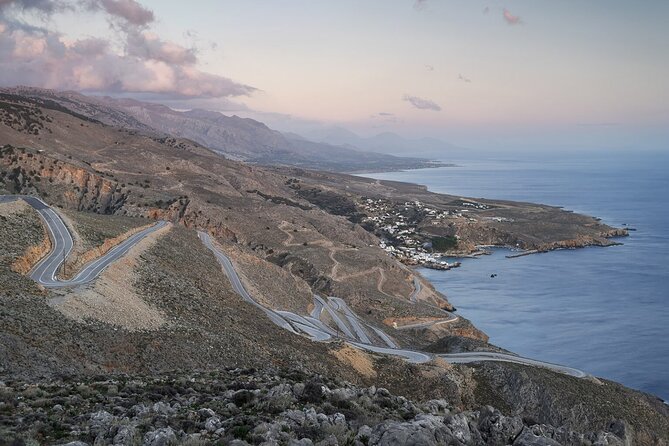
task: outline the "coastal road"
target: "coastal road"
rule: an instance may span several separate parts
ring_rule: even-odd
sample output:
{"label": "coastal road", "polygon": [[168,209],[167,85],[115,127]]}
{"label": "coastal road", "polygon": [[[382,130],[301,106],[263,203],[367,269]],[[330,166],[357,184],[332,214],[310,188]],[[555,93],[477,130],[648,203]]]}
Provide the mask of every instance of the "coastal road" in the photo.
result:
{"label": "coastal road", "polygon": [[323,341],[332,339],[335,334],[333,330],[315,318],[322,310],[326,309],[345,334],[347,342],[357,348],[373,352],[382,353],[402,357],[411,362],[418,363],[426,362],[432,359],[432,355],[426,353],[397,348],[381,347],[365,343],[357,342],[354,335],[341,318],[337,315],[337,311],[333,308],[320,296],[314,295],[315,308],[311,316],[301,316],[291,312],[270,309],[255,301],[244,287],[229,258],[215,246],[209,234],[198,231],[199,238],[208,249],[213,252],[231,283],[234,290],[247,302],[264,311],[275,324],[294,333],[299,332],[304,334],[314,341]]}
{"label": "coastal road", "polygon": [[[314,294],[314,307],[309,316],[303,316],[287,311],[269,309],[254,300],[243,286],[229,258],[214,245],[209,235],[203,232],[199,232],[200,239],[215,255],[231,282],[235,291],[246,301],[263,310],[276,325],[307,335],[312,341],[327,341],[341,336],[320,320],[323,310],[327,311],[342,334],[345,341],[356,348],[372,352],[401,357],[413,363],[423,363],[438,357],[452,363],[508,362],[543,368],[579,378],[589,376],[584,372],[573,368],[509,354],[490,352],[475,352],[444,354],[436,354],[401,348],[384,332],[361,321],[342,299],[335,297],[323,298]],[[362,324],[371,328],[387,347],[372,344]],[[449,314],[449,318],[435,323],[445,323],[457,320],[457,316]],[[421,326],[425,324],[414,324],[414,326]],[[428,325],[436,322],[427,322]]]}
{"label": "coastal road", "polygon": [[[573,368],[508,354],[491,352],[476,352],[445,354],[435,354],[400,348],[387,334],[375,327],[371,327],[377,335],[386,343],[387,347],[373,345],[359,319],[342,299],[335,297],[330,297],[326,300],[314,294],[314,308],[309,316],[303,316],[287,311],[269,309],[254,300],[243,286],[229,258],[214,246],[210,236],[203,232],[199,232],[200,239],[215,255],[231,282],[234,290],[246,301],[263,310],[274,323],[293,332],[302,332],[315,341],[327,341],[335,337],[334,331],[319,320],[323,310],[327,311],[349,344],[357,348],[373,352],[402,357],[411,362],[418,363],[426,362],[438,357],[452,363],[507,362],[545,368],[561,373],[580,378],[587,377],[586,373]],[[455,321],[458,317],[449,313],[449,319],[412,325],[414,327]],[[348,322],[348,325],[340,315],[340,312]]]}
{"label": "coastal road", "polygon": [[412,329],[419,328],[424,328],[442,324],[451,323],[457,321],[459,317],[451,313],[445,312],[448,316],[445,318],[440,319],[431,321],[409,324],[398,326],[395,328],[398,330]]}
{"label": "coastal road", "polygon": [[165,226],[167,222],[161,221],[133,235],[119,244],[97,259],[85,265],[79,273],[71,280],[61,280],[56,277],[59,270],[67,257],[73,249],[74,242],[68,229],[60,216],[42,200],[32,196],[12,195],[0,197],[0,203],[13,201],[21,199],[36,210],[46,225],[51,239],[51,251],[34,266],[29,275],[35,281],[47,288],[55,288],[70,287],[84,284],[92,281],[110,264],[126,254],[132,247],[149,234]]}
{"label": "coastal road", "polygon": [[508,362],[544,368],[575,377],[580,378],[584,378],[589,375],[584,372],[574,368],[518,356],[509,354],[493,352],[467,352],[463,353],[443,354],[437,354],[436,356],[444,359],[450,363],[456,363],[461,364],[483,362]]}

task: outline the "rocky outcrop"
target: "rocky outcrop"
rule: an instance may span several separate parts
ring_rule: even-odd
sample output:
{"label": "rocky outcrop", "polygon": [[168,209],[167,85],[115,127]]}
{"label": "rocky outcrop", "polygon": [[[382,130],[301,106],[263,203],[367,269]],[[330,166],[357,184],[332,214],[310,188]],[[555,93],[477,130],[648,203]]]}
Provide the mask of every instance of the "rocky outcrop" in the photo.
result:
{"label": "rocky outcrop", "polygon": [[577,238],[549,243],[541,244],[536,247],[537,252],[546,252],[561,249],[574,249],[592,246],[599,246],[603,247],[616,245],[620,243],[610,240],[610,238],[628,236],[629,234],[627,229],[621,229],[615,228],[601,234],[599,237],[582,236]]}
{"label": "rocky outcrop", "polygon": [[617,426],[595,432],[576,432],[566,428],[526,423],[519,416],[509,416],[488,405],[473,411],[461,411],[454,408],[445,400],[439,399],[417,402],[392,394],[384,388],[360,387],[295,370],[273,370],[261,371],[236,369],[202,375],[177,375],[151,378],[119,376],[96,380],[75,380],[47,385],[35,385],[14,381],[6,385],[0,383],[0,405],[10,408],[0,428],[0,438],[31,440],[31,435],[39,435],[42,442],[64,444],[75,441],[79,444],[116,445],[237,444],[345,445],[461,445],[521,446],[526,445],[623,445],[627,438],[618,436]]}
{"label": "rocky outcrop", "polygon": [[58,206],[76,210],[84,210],[107,214],[114,213],[122,207],[128,196],[119,183],[89,169],[45,155],[41,152],[5,146],[0,149],[0,182],[4,183],[6,189],[14,193],[35,194],[45,197]]}
{"label": "rocky outcrop", "polygon": [[[602,434],[588,439],[594,444],[669,445],[669,407],[656,397],[631,390],[613,382],[602,380],[577,379],[538,368],[531,368],[508,364],[484,363],[477,370],[475,377],[477,381],[476,398],[478,403],[494,402],[508,407],[509,413],[521,417],[527,424],[557,426],[564,426],[562,430],[551,427],[534,426],[531,434],[550,437],[560,444],[581,444],[572,439],[564,430],[582,431],[603,431],[613,433],[619,441]],[[533,438],[528,432],[527,441]]]}

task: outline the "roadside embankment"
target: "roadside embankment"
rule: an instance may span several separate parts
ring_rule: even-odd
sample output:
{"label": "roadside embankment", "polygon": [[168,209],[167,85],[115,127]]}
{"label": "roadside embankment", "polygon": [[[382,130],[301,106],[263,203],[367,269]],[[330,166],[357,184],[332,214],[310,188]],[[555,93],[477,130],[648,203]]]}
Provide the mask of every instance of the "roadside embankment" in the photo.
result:
{"label": "roadside embankment", "polygon": [[[12,263],[11,268],[14,272],[25,275],[45,256],[51,251],[52,244],[46,227],[42,221],[43,238],[39,244],[28,247],[23,254]],[[14,202],[3,204],[5,211],[12,212],[34,212],[30,206],[20,199]]]}
{"label": "roadside embankment", "polygon": [[95,320],[131,331],[156,330],[166,325],[167,321],[164,313],[154,306],[149,304],[137,293],[134,284],[137,279],[136,269],[142,254],[156,244],[158,240],[170,230],[172,226],[165,226],[147,236],[130,249],[128,253],[121,259],[111,264],[99,277],[92,286],[85,287],[52,299],[49,304],[68,317],[79,322]]}
{"label": "roadside embankment", "polygon": [[79,254],[75,253],[66,260],[63,275],[65,279],[70,279],[85,265],[103,256],[112,249],[133,235],[146,229],[152,226],[155,223],[151,223],[140,227],[133,228],[115,237],[111,238],[105,239],[102,244]]}

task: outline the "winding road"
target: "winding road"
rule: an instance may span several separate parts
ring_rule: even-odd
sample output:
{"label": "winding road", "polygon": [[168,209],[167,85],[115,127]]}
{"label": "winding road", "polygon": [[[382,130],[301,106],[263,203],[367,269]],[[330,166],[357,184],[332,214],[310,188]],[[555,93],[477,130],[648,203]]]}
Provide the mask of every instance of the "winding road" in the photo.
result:
{"label": "winding road", "polygon": [[430,321],[415,323],[411,324],[401,325],[394,327],[398,330],[402,330],[421,328],[425,328],[437,325],[455,322],[460,318],[454,314],[443,311],[449,315],[445,318],[442,318]]}
{"label": "winding road", "polygon": [[[269,309],[254,300],[243,286],[230,259],[213,243],[210,236],[203,232],[198,232],[199,236],[207,248],[213,252],[232,284],[234,290],[246,301],[263,310],[274,323],[293,332],[304,334],[314,341],[327,341],[337,337],[346,340],[349,344],[358,349],[401,357],[413,363],[424,363],[438,357],[451,363],[504,362],[514,363],[544,368],[578,378],[583,378],[589,376],[584,372],[577,369],[505,353],[489,352],[472,352],[445,354],[436,354],[400,348],[385,332],[366,323],[355,314],[342,299],[335,297],[324,298],[314,294],[314,307],[309,316],[303,316],[287,311]],[[325,310],[337,327],[336,331],[326,325],[320,319]],[[368,334],[368,330],[373,331],[387,346],[374,345]],[[423,324],[415,324],[412,328],[429,324],[450,322],[458,318],[454,314],[447,319]]]}
{"label": "winding road", "polygon": [[[451,363],[472,363],[489,361],[514,363],[544,368],[579,378],[588,377],[586,373],[577,369],[509,354],[492,352],[475,352],[444,354],[434,354],[400,348],[396,342],[382,330],[369,324],[355,314],[342,299],[335,297],[323,298],[314,294],[314,308],[308,317],[286,311],[276,310],[268,308],[253,299],[243,285],[231,261],[214,243],[209,234],[198,230],[198,235],[203,244],[213,253],[230,281],[234,291],[240,295],[244,301],[253,305],[262,310],[274,324],[291,332],[304,334],[314,341],[327,341],[339,336],[358,349],[401,357],[411,362],[420,363],[430,361],[436,357],[442,358]],[[48,288],[71,287],[91,282],[110,264],[123,256],[135,245],[146,236],[165,226],[167,222],[161,221],[131,236],[99,258],[85,265],[72,280],[59,280],[55,275],[73,248],[74,243],[71,234],[59,215],[39,198],[31,196],[13,195],[2,195],[0,199],[0,203],[10,202],[22,199],[36,210],[48,228],[52,246],[50,252],[30,271],[30,278]],[[325,309],[339,329],[335,331],[320,319]],[[373,332],[384,345],[376,345],[368,335]],[[414,280],[416,288],[412,301],[420,290],[419,280]],[[426,324],[415,324],[401,328],[417,328]],[[450,318],[435,323],[451,322]]]}
{"label": "winding road", "polygon": [[568,375],[580,378],[586,378],[588,374],[578,369],[560,365],[504,353],[490,352],[463,352],[465,353],[441,354],[436,354],[436,356],[444,359],[451,363],[460,363],[462,364],[476,362],[492,361],[497,362],[507,362],[545,368]]}
{"label": "winding road", "polygon": [[24,201],[36,210],[46,225],[51,239],[51,251],[34,266],[28,275],[35,281],[47,288],[56,288],[71,287],[88,283],[95,279],[106,267],[123,256],[135,245],[149,234],[167,225],[166,221],[159,221],[152,226],[132,235],[100,257],[88,263],[71,280],[61,280],[57,278],[58,271],[73,248],[74,242],[68,229],[60,216],[51,208],[39,198],[31,196],[12,195],[1,197],[0,203],[14,201],[20,199]]}
{"label": "winding road", "polygon": [[272,322],[289,331],[296,333],[291,324],[283,317],[279,313],[264,306],[259,303],[252,298],[243,285],[229,258],[214,246],[210,235],[202,231],[198,231],[198,235],[200,239],[207,248],[212,251],[216,258],[223,268],[230,281],[235,292],[241,296],[243,300],[255,306],[265,312]]}

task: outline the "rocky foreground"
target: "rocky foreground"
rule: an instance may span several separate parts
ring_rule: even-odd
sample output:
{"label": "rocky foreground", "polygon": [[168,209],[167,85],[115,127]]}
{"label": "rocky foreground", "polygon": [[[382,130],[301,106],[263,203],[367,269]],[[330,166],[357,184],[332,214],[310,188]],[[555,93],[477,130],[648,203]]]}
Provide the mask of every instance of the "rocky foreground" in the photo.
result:
{"label": "rocky foreground", "polygon": [[297,370],[275,370],[235,369],[204,374],[173,374],[156,377],[126,376],[99,376],[39,384],[17,381],[0,383],[0,444],[147,445],[263,444],[314,445],[616,445],[631,444],[627,434],[628,426],[623,422],[612,422],[606,431],[581,433],[542,424],[534,424],[518,417],[506,416],[488,405],[473,411],[456,411],[447,400],[437,399],[419,403],[392,394],[384,388],[362,387]]}

